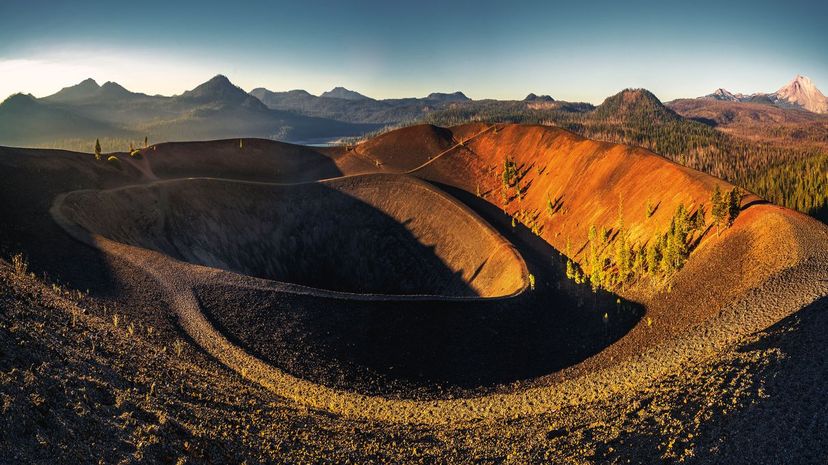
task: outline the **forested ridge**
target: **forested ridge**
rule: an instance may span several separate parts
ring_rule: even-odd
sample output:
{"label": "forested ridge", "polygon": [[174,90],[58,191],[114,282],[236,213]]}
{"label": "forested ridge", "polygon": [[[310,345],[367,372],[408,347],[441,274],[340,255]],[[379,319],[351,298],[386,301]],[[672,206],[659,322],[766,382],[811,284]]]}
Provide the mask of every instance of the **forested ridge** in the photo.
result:
{"label": "forested ridge", "polygon": [[472,121],[555,125],[592,139],[640,146],[651,150],[681,164],[732,182],[775,203],[804,212],[828,224],[828,155],[821,145],[824,131],[792,131],[788,128],[768,126],[767,137],[783,137],[785,143],[776,143],[758,138],[750,139],[727,134],[699,121],[684,118],[665,106],[651,93],[642,89],[628,89],[606,99],[600,106],[559,102],[542,105],[532,105],[526,102],[477,101],[460,103],[428,114],[423,121],[444,127]]}

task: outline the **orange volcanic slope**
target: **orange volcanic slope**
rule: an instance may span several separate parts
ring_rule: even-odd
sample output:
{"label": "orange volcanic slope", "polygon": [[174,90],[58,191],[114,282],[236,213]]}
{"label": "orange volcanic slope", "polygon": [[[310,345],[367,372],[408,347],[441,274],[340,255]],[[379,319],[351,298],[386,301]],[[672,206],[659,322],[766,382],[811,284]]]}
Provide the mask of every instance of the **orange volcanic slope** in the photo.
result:
{"label": "orange volcanic slope", "polygon": [[[616,229],[619,224],[619,213],[632,242],[642,244],[655,234],[666,230],[679,203],[683,203],[692,213],[701,203],[706,205],[707,221],[711,221],[709,204],[712,191],[717,183],[723,191],[733,188],[729,183],[674,163],[645,149],[589,140],[558,128],[542,126],[469,124],[451,128],[455,140],[464,142],[415,170],[412,174],[438,183],[456,187],[477,195],[527,224],[538,224],[541,237],[563,252],[569,240],[572,255],[578,259],[581,247],[585,244],[590,226]],[[396,145],[409,138],[420,139],[425,131],[423,125],[394,131],[381,140],[371,140],[370,154],[383,162],[382,169],[390,171],[407,171],[417,162],[399,162]],[[512,199],[504,206],[501,174],[507,158],[515,161],[522,176],[521,185],[525,190],[521,199],[515,198],[514,188],[506,193]],[[747,195],[743,200],[743,205],[759,200],[755,195]],[[647,204],[657,207],[652,217],[646,218]],[[550,200],[556,208],[555,214],[548,213],[547,204]],[[716,235],[707,233],[704,241]],[[430,145],[439,145],[437,140]]]}
{"label": "orange volcanic slope", "polygon": [[[742,200],[742,211],[734,224],[717,235],[712,223],[710,199],[716,184],[725,192],[734,187],[727,182],[674,163],[645,149],[589,140],[558,128],[541,126],[472,124],[450,128],[455,139],[464,142],[413,171],[412,175],[434,182],[482,212],[487,211],[486,219],[508,229],[512,216],[518,216],[526,226],[536,224],[542,241],[533,241],[525,228],[516,228],[514,237],[543,254],[553,254],[543,242],[567,254],[580,263],[586,259],[589,227],[617,230],[621,216],[631,244],[642,245],[665,232],[669,227],[677,206],[682,203],[692,212],[705,203],[707,229],[696,238],[698,245],[684,268],[672,276],[666,286],[634,286],[616,291],[625,297],[645,304],[649,318],[656,322],[653,326],[639,325],[614,345],[618,354],[633,353],[656,340],[668,340],[717,314],[749,291],[764,287],[783,271],[807,265],[828,244],[828,228],[805,215],[766,203],[755,195],[747,193]],[[501,174],[507,157],[515,161],[523,177],[520,184],[526,189],[521,200],[513,198],[503,206]],[[602,364],[600,355],[581,365],[583,369]],[[387,162],[382,169],[405,171],[411,164],[396,167]],[[405,139],[407,129],[401,129],[387,140]],[[371,153],[382,160],[383,147],[374,145]],[[548,200],[561,207],[551,214],[546,211]],[[657,206],[652,216],[647,218],[647,204]]]}

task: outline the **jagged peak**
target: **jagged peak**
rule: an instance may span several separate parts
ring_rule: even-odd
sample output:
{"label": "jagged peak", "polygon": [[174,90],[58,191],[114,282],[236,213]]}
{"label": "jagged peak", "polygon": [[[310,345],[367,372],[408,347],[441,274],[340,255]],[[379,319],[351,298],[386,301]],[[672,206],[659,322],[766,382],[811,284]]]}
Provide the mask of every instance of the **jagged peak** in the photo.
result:
{"label": "jagged peak", "polygon": [[770,96],[778,103],[784,105],[793,105],[817,113],[828,113],[828,99],[807,76],[797,74],[794,79]]}

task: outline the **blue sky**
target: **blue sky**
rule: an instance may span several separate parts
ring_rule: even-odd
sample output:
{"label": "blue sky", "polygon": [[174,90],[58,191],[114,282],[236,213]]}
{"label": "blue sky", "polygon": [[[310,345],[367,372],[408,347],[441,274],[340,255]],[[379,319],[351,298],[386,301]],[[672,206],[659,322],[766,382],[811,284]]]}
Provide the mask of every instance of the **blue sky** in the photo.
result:
{"label": "blue sky", "polygon": [[275,90],[303,88],[315,94],[339,85],[379,98],[425,95],[433,91],[462,91],[473,98],[522,98],[529,92],[549,94],[558,99],[596,102],[626,87],[647,87],[663,100],[706,94],[721,86],[736,92],[774,91],[799,74],[808,75],[820,88],[828,89],[828,27],[828,2],[777,2],[639,1],[575,2],[534,1],[414,2],[379,1],[225,2],[147,1],[126,3],[81,1],[1,0],[0,5],[0,99],[19,90],[42,97],[90,76],[100,82],[115,81],[134,91],[169,95],[183,92],[221,72],[247,91],[259,86]]}

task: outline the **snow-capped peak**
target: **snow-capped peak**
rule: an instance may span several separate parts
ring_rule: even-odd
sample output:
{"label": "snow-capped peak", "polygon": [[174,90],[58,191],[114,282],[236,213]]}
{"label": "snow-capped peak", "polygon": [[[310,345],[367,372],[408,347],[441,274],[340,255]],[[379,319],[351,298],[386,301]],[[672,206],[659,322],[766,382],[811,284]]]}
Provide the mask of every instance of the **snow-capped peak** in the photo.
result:
{"label": "snow-capped peak", "polygon": [[823,94],[819,90],[809,78],[798,74],[793,80],[773,94],[774,99],[781,103],[785,103],[801,107],[807,110],[818,113],[828,113],[828,98]]}

